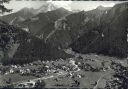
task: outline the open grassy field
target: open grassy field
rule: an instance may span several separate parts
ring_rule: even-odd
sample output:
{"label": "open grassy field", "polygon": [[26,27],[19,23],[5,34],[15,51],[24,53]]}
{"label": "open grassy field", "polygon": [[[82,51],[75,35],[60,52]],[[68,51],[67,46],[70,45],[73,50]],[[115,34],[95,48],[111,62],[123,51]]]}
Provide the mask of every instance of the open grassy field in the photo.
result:
{"label": "open grassy field", "polygon": [[[82,88],[89,88],[89,89],[94,87],[96,85],[94,85],[96,81],[98,81],[100,78],[101,77],[104,75],[104,78],[103,78],[101,79],[99,85],[97,86],[101,88],[105,86],[104,83],[105,85],[105,80],[104,80],[105,76],[107,78],[111,76],[112,75],[107,72],[90,72],[80,71],[75,73],[76,74],[81,74],[85,77],[79,78],[76,77],[75,79],[70,78],[72,77],[67,77],[66,75],[64,76],[60,76],[56,78],[52,78],[44,80],[46,83],[46,87],[49,88],[57,88],[55,87],[60,88],[67,88],[68,87],[73,88],[71,87],[75,88],[75,86],[73,86],[74,80],[76,80],[80,82],[80,85],[77,87]],[[56,80],[57,78],[57,82]]]}
{"label": "open grassy field", "polygon": [[6,81],[9,81],[7,80],[11,79],[11,83],[17,83],[23,81],[27,81],[31,79],[35,79],[37,77],[31,76],[22,76],[19,74],[9,74],[7,75],[2,75],[0,80],[1,80],[0,86],[3,86],[7,84]]}

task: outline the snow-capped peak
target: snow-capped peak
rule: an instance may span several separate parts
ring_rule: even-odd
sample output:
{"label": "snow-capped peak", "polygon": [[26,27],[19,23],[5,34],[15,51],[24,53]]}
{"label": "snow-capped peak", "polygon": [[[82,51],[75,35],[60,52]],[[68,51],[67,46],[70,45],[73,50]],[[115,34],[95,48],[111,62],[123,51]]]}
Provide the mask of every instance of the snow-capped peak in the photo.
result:
{"label": "snow-capped peak", "polygon": [[57,7],[51,3],[49,2],[47,2],[41,6],[37,11],[37,13],[41,13],[50,11],[58,9],[57,8]]}

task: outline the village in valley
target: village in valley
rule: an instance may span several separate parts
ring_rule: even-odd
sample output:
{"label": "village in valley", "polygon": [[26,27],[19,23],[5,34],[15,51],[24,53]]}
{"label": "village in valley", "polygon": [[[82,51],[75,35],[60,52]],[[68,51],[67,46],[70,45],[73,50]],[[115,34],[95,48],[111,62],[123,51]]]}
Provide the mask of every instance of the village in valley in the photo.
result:
{"label": "village in valley", "polygon": [[[44,87],[52,88],[56,88],[64,87],[62,88],[69,87],[78,87],[83,88],[86,86],[87,88],[91,88],[96,87],[96,86],[101,88],[105,87],[107,79],[111,79],[113,72],[114,74],[113,67],[116,66],[111,63],[119,64],[127,66],[127,64],[126,60],[121,61],[117,60],[115,62],[115,58],[114,57],[110,57],[111,60],[102,60],[108,57],[104,56],[99,56],[95,54],[83,55],[78,55],[77,53],[77,56],[73,58],[70,58],[65,60],[61,59],[53,61],[42,61],[38,60],[31,63],[20,65],[6,65],[8,66],[1,65],[0,70],[0,76],[2,79],[0,85],[1,87],[5,86],[5,87],[24,88]],[[95,59],[92,59],[93,58]]]}
{"label": "village in valley", "polygon": [[[99,89],[128,89],[128,15],[128,2],[116,1],[107,2],[105,1],[100,2],[98,1],[94,2],[66,1],[58,1],[58,2],[50,0],[51,1],[27,2],[22,1],[17,2],[8,0],[0,0],[0,14],[1,12],[0,21],[0,88],[76,88]],[[8,5],[4,4],[8,2]],[[31,5],[29,6],[25,5]]]}

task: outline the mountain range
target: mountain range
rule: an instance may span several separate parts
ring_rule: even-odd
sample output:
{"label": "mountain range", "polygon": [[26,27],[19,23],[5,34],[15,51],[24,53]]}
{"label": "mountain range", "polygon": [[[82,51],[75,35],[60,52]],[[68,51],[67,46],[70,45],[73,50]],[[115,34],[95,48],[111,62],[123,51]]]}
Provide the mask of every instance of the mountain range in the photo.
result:
{"label": "mountain range", "polygon": [[128,23],[128,15],[127,17],[128,11],[127,12],[128,7],[128,3],[121,3],[116,5],[110,9],[106,11],[101,15],[99,19],[101,21],[97,22],[99,21],[96,22],[98,25],[94,28],[90,30],[89,29],[89,33],[86,33],[82,36],[76,41],[71,45],[72,48],[78,52],[85,53],[90,53],[94,52],[95,53],[99,53],[106,54],[110,56],[125,57],[127,57],[128,51],[128,43],[127,39],[128,29],[127,31],[128,26],[127,21]]}
{"label": "mountain range", "polygon": [[54,22],[60,18],[65,16],[71,13],[71,12],[63,8],[58,8],[58,9],[46,12],[47,13],[40,13],[34,16],[33,17],[26,20],[20,23],[19,22],[19,26],[23,27],[24,28],[29,28],[29,29],[31,33],[31,34],[38,35],[39,35],[42,30],[42,32],[46,31],[47,27],[48,28],[47,33],[50,29],[50,31],[54,28],[50,28],[52,24],[53,26],[54,24]]}
{"label": "mountain range", "polygon": [[[19,15],[17,14],[17,19],[13,21],[13,25],[9,25],[8,23],[4,23],[3,21],[0,21],[0,31],[2,35],[1,36],[0,41],[1,39],[0,45],[1,51],[1,59],[5,64],[8,63],[17,63],[19,62],[23,63],[36,60],[46,60],[72,57],[72,55],[70,55],[64,52],[64,49],[72,48],[71,49],[76,52],[85,54],[86,53],[92,53],[103,54],[111,56],[122,57],[127,57],[128,53],[128,15],[127,17],[128,11],[128,4],[126,1],[125,3],[117,4],[113,7],[106,7],[100,6],[95,9],[88,11],[71,12],[63,8],[57,8],[53,9],[55,7],[51,5],[52,8],[51,10],[47,9],[40,9],[41,13],[35,14],[32,8],[29,12],[27,10],[27,13],[31,12],[32,10],[32,14],[27,14],[26,18],[21,18],[26,15],[24,14],[19,12],[25,12],[24,9],[19,11],[15,13],[20,13]],[[28,32],[24,31],[23,28],[27,28]],[[16,16],[10,14],[10,16],[14,17]],[[42,12],[42,10],[46,11],[47,12]],[[47,5],[46,8],[48,8]]]}
{"label": "mountain range", "polygon": [[[53,27],[51,25],[50,27],[55,29],[44,39],[47,44],[51,44],[54,47],[65,49],[70,47],[75,51],[81,53],[99,53],[112,56],[123,57],[127,57],[128,52],[128,48],[127,35],[128,35],[127,24],[128,19],[127,14],[128,4],[127,2],[125,3],[118,4],[111,8],[109,6],[108,8],[106,7],[100,6],[93,10],[89,11],[83,11],[75,13],[73,13],[55,21],[55,23]],[[41,31],[40,34],[42,34]]]}
{"label": "mountain range", "polygon": [[45,13],[49,11],[55,10],[59,7],[57,7],[51,3],[49,2],[44,2],[42,6],[36,9],[33,8],[29,8],[25,7],[20,10],[16,12],[14,12],[10,14],[2,16],[0,18],[1,19],[6,22],[12,25],[12,24],[15,25],[21,22],[34,16],[40,13]]}

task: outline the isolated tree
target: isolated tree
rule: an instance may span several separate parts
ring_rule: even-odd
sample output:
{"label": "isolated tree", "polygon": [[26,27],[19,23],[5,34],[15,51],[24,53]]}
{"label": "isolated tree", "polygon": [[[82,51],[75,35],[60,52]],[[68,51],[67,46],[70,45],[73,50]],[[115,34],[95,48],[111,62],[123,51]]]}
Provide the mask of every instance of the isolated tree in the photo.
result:
{"label": "isolated tree", "polygon": [[0,14],[4,14],[6,12],[11,12],[12,10],[13,9],[9,9],[4,6],[4,3],[9,3],[10,0],[0,0]]}

